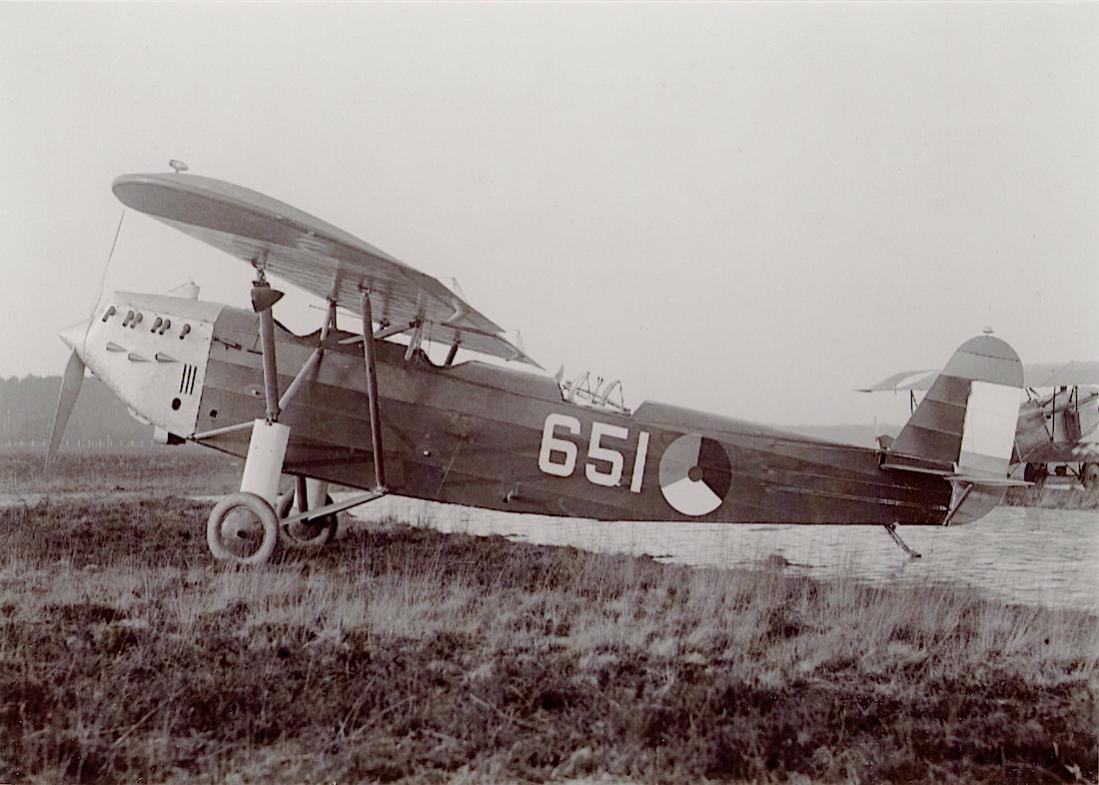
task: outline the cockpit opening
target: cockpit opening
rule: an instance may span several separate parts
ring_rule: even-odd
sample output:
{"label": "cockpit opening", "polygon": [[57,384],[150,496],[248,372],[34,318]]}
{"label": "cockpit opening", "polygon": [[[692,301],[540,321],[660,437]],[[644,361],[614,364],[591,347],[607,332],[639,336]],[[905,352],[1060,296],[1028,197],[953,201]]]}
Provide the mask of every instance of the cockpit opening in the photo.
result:
{"label": "cockpit opening", "polygon": [[560,389],[563,400],[576,405],[597,409],[627,416],[631,415],[631,410],[625,404],[622,382],[618,380],[607,380],[600,376],[594,376],[587,370],[570,380],[564,380],[564,370],[562,366],[555,377]]}

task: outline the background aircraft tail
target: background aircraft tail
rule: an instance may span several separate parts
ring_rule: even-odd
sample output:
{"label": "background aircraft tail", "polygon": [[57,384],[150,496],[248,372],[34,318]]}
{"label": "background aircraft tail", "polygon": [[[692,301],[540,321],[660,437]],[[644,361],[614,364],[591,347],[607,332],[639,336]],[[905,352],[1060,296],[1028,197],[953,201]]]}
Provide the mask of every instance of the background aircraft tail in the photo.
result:
{"label": "background aircraft tail", "polygon": [[1013,450],[1020,405],[1023,373],[1019,357],[1006,342],[988,334],[970,339],[960,346],[931,385],[925,397],[883,457],[882,468],[936,474],[952,482],[954,491],[951,508],[943,523],[959,523],[980,517],[1000,502],[1005,488],[1019,482],[1008,479],[1008,469]]}

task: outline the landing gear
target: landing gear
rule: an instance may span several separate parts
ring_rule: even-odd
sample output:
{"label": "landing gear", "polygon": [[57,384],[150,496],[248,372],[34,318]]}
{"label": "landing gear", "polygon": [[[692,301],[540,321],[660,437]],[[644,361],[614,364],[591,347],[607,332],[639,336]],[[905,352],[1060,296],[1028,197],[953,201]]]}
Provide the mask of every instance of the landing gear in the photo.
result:
{"label": "landing gear", "polygon": [[[287,546],[302,548],[319,548],[334,539],[338,526],[338,516],[333,512],[316,518],[297,520],[281,524],[280,529],[283,541]],[[326,492],[327,483],[311,479],[299,478],[296,489],[279,497],[276,509],[280,522],[290,516],[292,511],[302,513],[319,506],[333,504],[332,498]]]}
{"label": "landing gear", "polygon": [[271,502],[275,501],[290,429],[286,426],[264,420],[255,420],[239,492],[225,497],[212,510],[207,523],[207,543],[215,558],[232,561],[242,564],[259,564],[269,560],[278,542],[278,516]]}
{"label": "landing gear", "polygon": [[913,559],[923,558],[921,554],[910,548],[901,538],[897,532],[895,522],[888,524],[882,524],[883,527],[898,546]]}
{"label": "landing gear", "polygon": [[[320,364],[328,331],[335,324],[336,302],[331,300],[318,345],[280,399],[272,307],[283,295],[268,285],[262,266],[256,260],[257,275],[252,292],[253,310],[259,315],[259,334],[263,365],[265,417],[254,421],[239,492],[226,497],[212,511],[207,523],[207,539],[210,550],[216,558],[250,565],[263,563],[271,557],[280,539],[288,545],[296,547],[318,547],[330,541],[336,532],[338,512],[381,498],[388,493],[385,480],[377,384],[372,309],[369,289],[364,286],[360,294],[364,352],[364,365],[374,467],[374,489],[334,503],[327,495],[326,484],[318,480],[300,478],[295,492],[279,499],[278,492],[291,429],[278,421],[282,410]],[[243,430],[248,424],[231,425],[231,430]]]}
{"label": "landing gear", "polygon": [[1081,464],[1079,477],[1081,484],[1085,489],[1089,493],[1093,496],[1099,498],[1099,463],[1090,462]]}
{"label": "landing gear", "polygon": [[1026,463],[1024,470],[1024,474],[1023,478],[1026,482],[1033,483],[1039,488],[1043,485],[1048,475],[1048,466],[1043,463]]}
{"label": "landing gear", "polygon": [[214,508],[209,517],[207,525],[207,544],[215,558],[245,565],[261,564],[270,558],[278,542],[278,525],[275,511],[265,499],[251,492],[238,492],[224,497]]}

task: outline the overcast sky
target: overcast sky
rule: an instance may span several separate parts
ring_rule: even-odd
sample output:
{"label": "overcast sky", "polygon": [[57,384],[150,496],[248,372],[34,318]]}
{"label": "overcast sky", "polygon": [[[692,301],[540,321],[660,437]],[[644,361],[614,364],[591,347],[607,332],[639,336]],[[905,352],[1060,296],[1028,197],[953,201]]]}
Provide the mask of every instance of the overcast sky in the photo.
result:
{"label": "overcast sky", "polygon": [[[521,328],[527,350],[547,367],[622,377],[630,404],[649,398],[775,423],[903,421],[908,409],[902,396],[877,402],[849,391],[900,369],[941,366],[957,345],[989,325],[1029,362],[1099,357],[1099,5],[965,4],[555,5],[17,5],[0,3],[0,306],[0,376],[61,373],[67,352],[55,333],[90,312],[100,287],[160,292],[193,278],[206,298],[245,306],[250,269],[138,213],[127,212],[114,259],[105,264],[121,208],[109,186],[121,172],[166,171],[169,158],[186,160],[194,173],[231,180],[301,207],[438,278],[456,276],[472,304],[503,326]],[[321,316],[296,295],[276,315],[299,331],[312,330]]]}

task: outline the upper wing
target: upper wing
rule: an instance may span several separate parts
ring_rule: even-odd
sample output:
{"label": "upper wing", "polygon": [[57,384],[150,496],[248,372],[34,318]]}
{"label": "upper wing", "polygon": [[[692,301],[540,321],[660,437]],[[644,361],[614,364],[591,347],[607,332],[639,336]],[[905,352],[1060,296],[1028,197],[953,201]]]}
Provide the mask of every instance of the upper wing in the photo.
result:
{"label": "upper wing", "polygon": [[[1099,384],[1099,361],[1069,361],[1071,362],[1027,364],[1023,364],[1023,387],[1040,388]],[[926,391],[939,373],[938,371],[920,370],[896,373],[867,388],[858,389],[861,392],[894,391]]]}
{"label": "upper wing", "polygon": [[176,173],[123,175],[113,182],[113,191],[120,201],[198,239],[353,312],[361,313],[360,290],[369,289],[374,318],[383,324],[397,327],[406,323],[410,331],[418,321],[426,324],[425,334],[447,343],[459,340],[466,349],[542,367],[503,335],[503,330],[436,279],[422,273],[356,237],[291,206],[254,191],[216,179]]}

